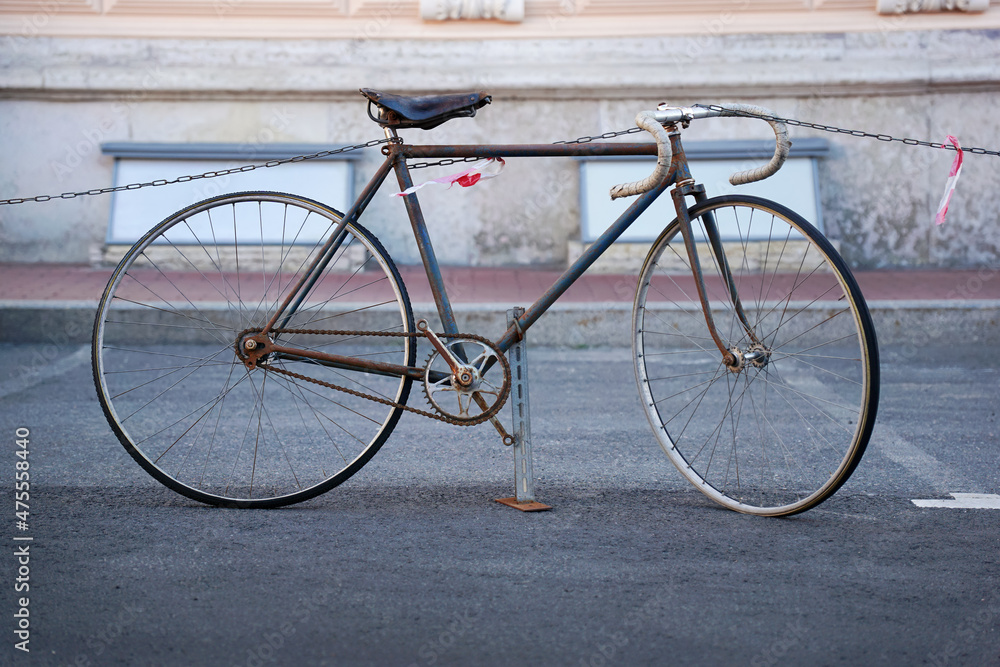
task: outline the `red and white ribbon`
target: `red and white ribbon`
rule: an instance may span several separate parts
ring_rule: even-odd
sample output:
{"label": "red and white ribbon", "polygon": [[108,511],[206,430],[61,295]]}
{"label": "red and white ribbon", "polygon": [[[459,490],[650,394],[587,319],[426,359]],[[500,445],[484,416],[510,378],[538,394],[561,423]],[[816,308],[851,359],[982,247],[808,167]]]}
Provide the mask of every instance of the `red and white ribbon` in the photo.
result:
{"label": "red and white ribbon", "polygon": [[961,172],[963,161],[963,152],[958,141],[954,136],[948,135],[945,139],[956,148],[956,154],[950,172],[949,177],[946,183],[945,191],[938,208],[935,220],[936,224],[939,225],[944,223],[949,204],[957,184]]}
{"label": "red and white ribbon", "polygon": [[456,183],[462,187],[470,187],[481,181],[496,177],[500,174],[506,164],[502,158],[490,158],[483,161],[477,162],[470,168],[462,172],[438,178],[410,187],[400,193],[392,193],[396,196],[404,196],[412,193],[428,185],[436,184],[450,187]]}

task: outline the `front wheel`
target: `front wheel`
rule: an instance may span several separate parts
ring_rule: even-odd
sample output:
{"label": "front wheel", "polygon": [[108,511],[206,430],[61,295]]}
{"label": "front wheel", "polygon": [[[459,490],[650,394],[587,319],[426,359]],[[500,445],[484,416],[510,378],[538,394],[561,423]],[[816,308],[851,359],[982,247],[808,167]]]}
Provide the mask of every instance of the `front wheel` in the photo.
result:
{"label": "front wheel", "polygon": [[[240,507],[272,507],[301,501],[333,488],[361,468],[380,448],[396,424],[411,387],[412,379],[315,362],[302,357],[274,354],[246,365],[235,346],[244,336],[262,328],[316,258],[324,257],[314,283],[309,282],[276,325],[273,340],[281,345],[408,366],[414,363],[417,341],[412,337],[314,333],[337,330],[406,334],[415,331],[410,301],[395,265],[378,241],[360,225],[348,224],[343,235],[324,246],[343,216],[336,211],[309,199],[279,193],[251,192],[216,197],[190,206],[157,225],[123,256],[101,300],[94,328],[93,371],[100,402],[112,428],[130,455],[157,480],[183,495],[210,504]],[[384,405],[327,386],[335,385],[398,404]],[[321,380],[321,385],[296,376]]]}
{"label": "front wheel", "polygon": [[[727,508],[746,513],[775,516],[788,515],[810,509],[834,493],[856,468],[869,440],[876,414],[879,388],[878,352],[874,328],[866,304],[846,264],[828,240],[800,216],[773,202],[749,196],[724,196],[695,205],[689,212],[717,332],[732,355],[728,363],[710,336],[677,219],[658,237],[641,270],[633,310],[633,351],[641,401],[660,444],[679,471],[701,491]],[[720,229],[725,263],[711,250],[705,228],[713,223]],[[733,281],[724,279],[726,263]]]}

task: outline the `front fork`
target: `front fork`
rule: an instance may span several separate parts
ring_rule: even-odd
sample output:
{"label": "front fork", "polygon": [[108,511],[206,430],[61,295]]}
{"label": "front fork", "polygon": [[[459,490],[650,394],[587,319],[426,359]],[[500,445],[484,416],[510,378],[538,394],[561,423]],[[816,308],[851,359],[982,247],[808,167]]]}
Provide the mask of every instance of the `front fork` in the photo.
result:
{"label": "front fork", "polygon": [[[671,192],[686,251],[709,332],[715,344],[721,353],[725,364],[731,371],[738,371],[742,369],[744,361],[743,354],[736,348],[729,348],[719,335],[712,313],[700,260],[685,197],[691,195],[699,205],[707,199],[704,186],[696,184],[689,179],[678,184]],[[723,246],[714,214],[707,211],[701,218],[711,251],[715,257],[724,283],[737,316],[755,348],[762,347],[750,325],[741,302]]]}

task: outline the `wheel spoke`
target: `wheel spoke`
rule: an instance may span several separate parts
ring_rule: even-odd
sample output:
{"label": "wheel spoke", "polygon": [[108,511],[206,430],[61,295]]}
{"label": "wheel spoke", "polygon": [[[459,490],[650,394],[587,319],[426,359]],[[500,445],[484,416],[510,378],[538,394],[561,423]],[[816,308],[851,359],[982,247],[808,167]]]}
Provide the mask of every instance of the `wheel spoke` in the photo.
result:
{"label": "wheel spoke", "polygon": [[[841,485],[864,451],[877,407],[878,356],[871,319],[849,270],[836,253],[806,221],[776,204],[750,197],[727,196],[693,206],[690,214],[699,242],[706,288],[713,307],[717,330],[728,349],[735,349],[741,360],[731,368],[726,366],[708,331],[697,295],[685,288],[679,276],[691,271],[677,220],[669,225],[652,249],[639,278],[633,324],[635,362],[642,398],[660,444],[682,474],[712,499],[738,511],[769,515],[793,514],[821,503]],[[725,263],[711,251],[702,217],[710,214],[734,237],[724,239]],[[725,265],[730,268],[735,295],[729,293]],[[736,306],[737,295],[749,326],[748,331]],[[832,313],[820,306],[828,302],[838,304]],[[669,310],[654,307],[662,301],[670,304]]]}
{"label": "wheel spoke", "polygon": [[[95,335],[95,381],[111,425],[128,452],[156,479],[178,492],[204,502],[234,506],[276,506],[304,500],[341,483],[359,470],[384,443],[401,415],[401,409],[343,392],[321,383],[355,388],[364,394],[397,403],[406,402],[412,382],[411,378],[352,371],[307,361],[274,357],[251,368],[236,353],[235,344],[242,330],[266,323],[309,267],[317,264],[328,234],[340,224],[340,214],[322,205],[297,197],[272,193],[243,193],[218,197],[189,207],[162,223],[129,252],[102,298]],[[415,338],[381,338],[364,332],[412,332],[414,327],[409,301],[394,264],[374,237],[356,223],[348,225],[312,287],[289,310],[285,329],[337,328],[356,332],[352,335],[287,334],[299,348],[413,366],[416,349]],[[316,382],[270,372],[288,367]]]}

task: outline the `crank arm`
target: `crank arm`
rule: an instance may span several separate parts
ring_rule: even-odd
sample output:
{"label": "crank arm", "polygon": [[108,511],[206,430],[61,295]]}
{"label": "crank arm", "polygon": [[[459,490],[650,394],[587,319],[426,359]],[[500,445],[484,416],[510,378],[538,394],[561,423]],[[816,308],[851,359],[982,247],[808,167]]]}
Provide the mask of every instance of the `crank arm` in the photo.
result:
{"label": "crank arm", "polygon": [[[510,446],[514,444],[514,438],[505,429],[497,417],[495,415],[488,418],[500,435],[503,443],[506,446]],[[473,394],[473,398],[482,410],[485,412],[490,408],[486,402],[478,392]]]}
{"label": "crank arm", "polygon": [[416,326],[419,331],[423,332],[429,341],[444,359],[448,364],[454,376],[459,383],[464,386],[468,386],[473,380],[473,376],[470,372],[452,353],[448,348],[429,327],[426,320],[422,319],[417,322]]}

